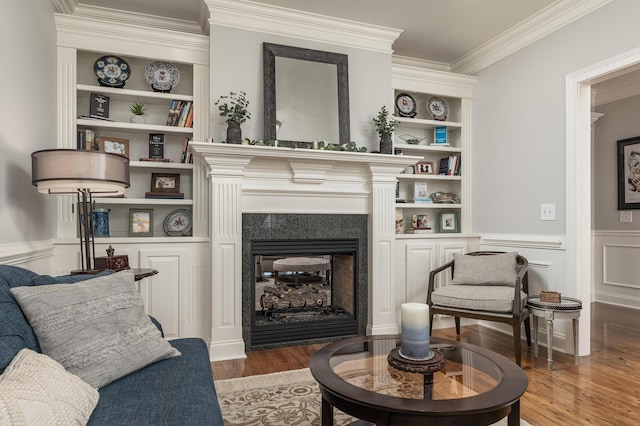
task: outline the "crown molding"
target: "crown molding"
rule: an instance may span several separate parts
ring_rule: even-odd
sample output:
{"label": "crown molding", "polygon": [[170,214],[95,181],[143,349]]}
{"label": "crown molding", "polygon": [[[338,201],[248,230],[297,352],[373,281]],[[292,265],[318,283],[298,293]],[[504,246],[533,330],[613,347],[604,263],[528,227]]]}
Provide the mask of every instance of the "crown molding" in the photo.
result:
{"label": "crown molding", "polygon": [[280,7],[266,5],[244,0],[205,0],[210,12],[210,25],[217,25],[290,37],[386,53],[392,53],[392,45],[403,30],[367,24]]}
{"label": "crown molding", "polygon": [[457,74],[446,71],[436,70],[395,63],[392,63],[392,87],[397,90],[406,90],[436,94],[440,94],[454,97],[467,98],[473,98],[473,91],[476,81],[476,77],[468,75]]}
{"label": "crown molding", "polygon": [[586,15],[611,2],[613,0],[559,0],[515,26],[458,59],[451,64],[452,72],[464,74],[474,74],[500,60]]}
{"label": "crown molding", "polygon": [[116,52],[127,55],[146,57],[205,65],[209,66],[209,36],[185,33],[159,28],[150,28],[130,23],[116,22],[72,15],[54,14],[57,33],[57,46],[62,47],[68,47],[93,51]]}
{"label": "crown molding", "polygon": [[392,62],[394,65],[407,66],[417,68],[428,69],[449,72],[451,71],[450,65],[446,63],[415,58],[405,56],[393,55],[392,58]]}
{"label": "crown molding", "polygon": [[56,12],[60,13],[69,14],[69,15],[73,14],[75,10],[78,5],[78,0],[52,0],[53,5]]}

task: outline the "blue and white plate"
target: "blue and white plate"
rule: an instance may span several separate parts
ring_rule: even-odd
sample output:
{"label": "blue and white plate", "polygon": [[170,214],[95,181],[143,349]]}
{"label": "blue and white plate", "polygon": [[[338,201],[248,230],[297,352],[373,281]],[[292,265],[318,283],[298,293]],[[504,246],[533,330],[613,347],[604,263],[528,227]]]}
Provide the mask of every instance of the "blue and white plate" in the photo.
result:
{"label": "blue and white plate", "polygon": [[149,64],[145,69],[144,75],[148,84],[150,84],[154,91],[163,92],[168,92],[180,82],[180,70],[171,63],[156,61]]}
{"label": "blue and white plate", "polygon": [[128,63],[124,59],[114,56],[102,56],[95,61],[94,66],[94,74],[98,77],[98,81],[101,86],[113,87],[120,88],[124,87],[126,80],[131,76],[131,69]]}

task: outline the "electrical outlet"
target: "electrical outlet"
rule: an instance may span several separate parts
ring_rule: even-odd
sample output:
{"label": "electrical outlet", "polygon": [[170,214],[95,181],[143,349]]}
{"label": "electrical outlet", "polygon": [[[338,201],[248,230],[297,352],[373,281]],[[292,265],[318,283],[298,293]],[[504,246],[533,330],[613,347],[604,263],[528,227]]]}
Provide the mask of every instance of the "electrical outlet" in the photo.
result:
{"label": "electrical outlet", "polygon": [[556,221],[555,204],[541,204],[541,207],[540,220],[545,221]]}
{"label": "electrical outlet", "polygon": [[619,221],[622,223],[631,223],[632,221],[632,211],[628,210],[626,211],[619,211]]}

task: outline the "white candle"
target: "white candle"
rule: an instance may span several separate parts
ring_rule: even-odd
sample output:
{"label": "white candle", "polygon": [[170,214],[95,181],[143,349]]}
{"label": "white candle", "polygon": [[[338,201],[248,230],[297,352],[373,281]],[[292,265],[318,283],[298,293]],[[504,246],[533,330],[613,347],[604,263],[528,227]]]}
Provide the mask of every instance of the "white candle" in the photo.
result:
{"label": "white candle", "polygon": [[429,348],[429,309],[428,305],[420,303],[406,303],[401,305],[401,344],[400,355],[406,358],[416,360],[425,360],[429,358],[430,351]]}

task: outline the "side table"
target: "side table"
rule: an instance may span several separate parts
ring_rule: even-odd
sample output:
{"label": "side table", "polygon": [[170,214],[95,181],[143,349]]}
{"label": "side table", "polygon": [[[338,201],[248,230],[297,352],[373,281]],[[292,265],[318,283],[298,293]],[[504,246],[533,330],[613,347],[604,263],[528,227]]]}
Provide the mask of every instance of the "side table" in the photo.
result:
{"label": "side table", "polygon": [[538,358],[538,317],[542,317],[546,319],[547,324],[548,366],[548,370],[552,370],[553,336],[553,323],[554,319],[572,319],[573,323],[574,353],[574,362],[577,367],[579,364],[579,319],[582,306],[582,302],[578,299],[567,297],[562,297],[559,303],[541,301],[539,296],[532,296],[528,298],[527,304],[533,317],[534,349],[534,357]]}

